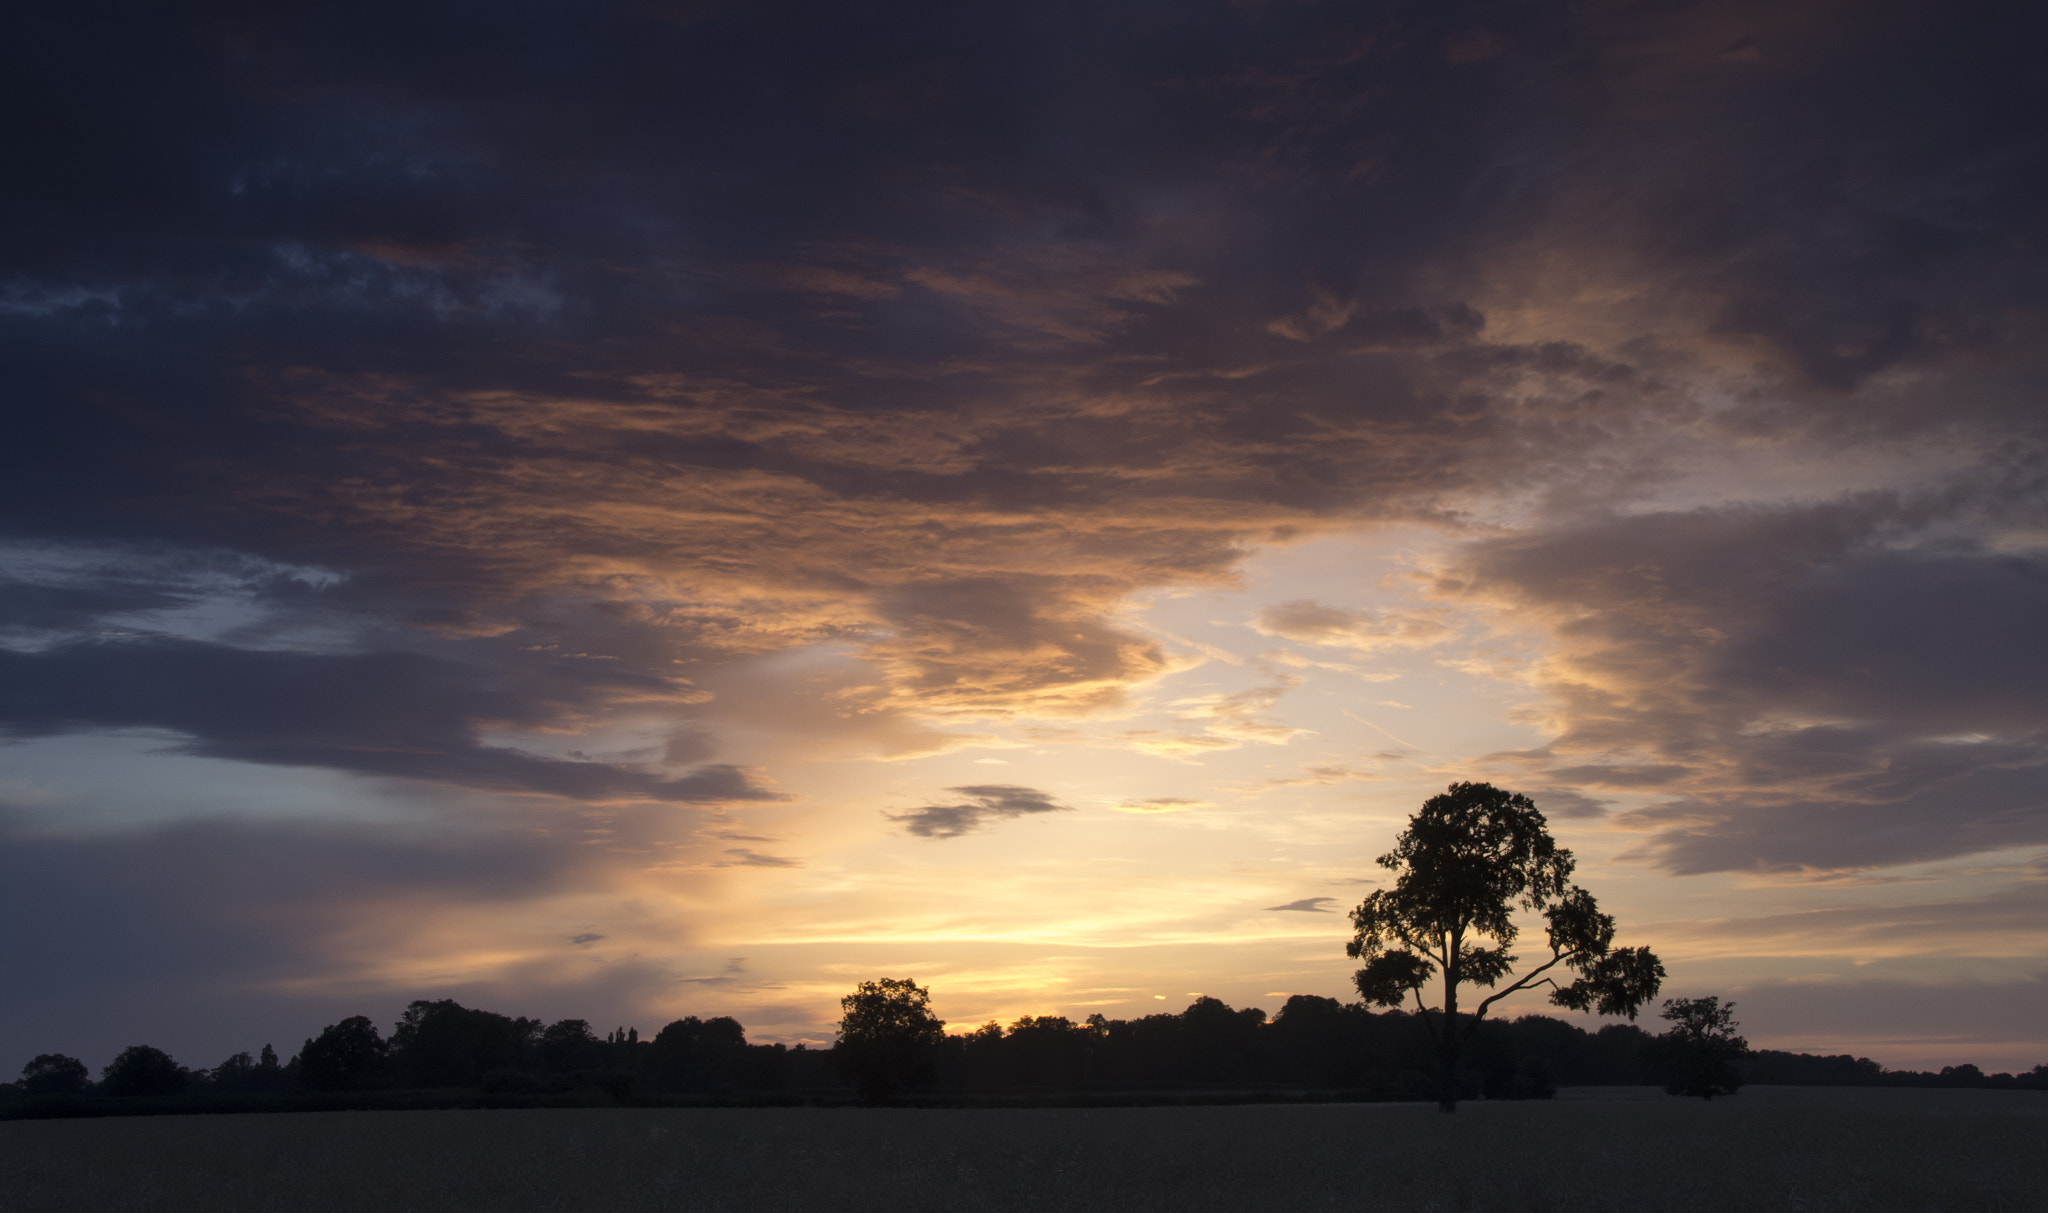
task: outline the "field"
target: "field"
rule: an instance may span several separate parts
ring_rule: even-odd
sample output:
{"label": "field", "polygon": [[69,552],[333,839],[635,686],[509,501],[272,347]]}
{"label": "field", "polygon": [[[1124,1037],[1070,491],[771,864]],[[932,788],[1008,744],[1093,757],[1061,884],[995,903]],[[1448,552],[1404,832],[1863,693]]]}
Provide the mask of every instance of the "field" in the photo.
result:
{"label": "field", "polygon": [[588,1109],[329,1113],[147,1117],[0,1123],[0,1208],[9,1211],[323,1211],[732,1210],[736,1211],[1217,1210],[1713,1210],[2048,1210],[2048,1094],[1961,1090],[1752,1088],[1729,1100],[1677,1100],[1646,1089],[1573,1089],[1554,1102],[1465,1104],[1454,1118],[1414,1104],[1009,1110],[761,1109]]}

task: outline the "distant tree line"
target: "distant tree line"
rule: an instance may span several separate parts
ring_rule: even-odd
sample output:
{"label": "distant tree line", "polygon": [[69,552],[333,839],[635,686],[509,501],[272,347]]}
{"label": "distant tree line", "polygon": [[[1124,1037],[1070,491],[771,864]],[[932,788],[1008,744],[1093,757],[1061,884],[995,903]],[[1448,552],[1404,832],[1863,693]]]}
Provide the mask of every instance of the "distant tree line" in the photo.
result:
{"label": "distant tree line", "polygon": [[[38,1055],[0,1092],[11,1115],[62,1114],[65,1106],[142,1098],[184,1105],[325,1093],[376,1100],[378,1092],[471,1092],[488,1100],[599,1103],[851,1099],[858,1080],[842,1045],[826,1049],[747,1042],[742,1024],[729,1017],[676,1019],[649,1038],[629,1027],[598,1035],[585,1020],[512,1017],[443,1000],[412,1002],[387,1036],[363,1015],[329,1025],[283,1062],[272,1047],[234,1055],[211,1069],[187,1069],[159,1049],[138,1044],[123,1051],[94,1078],[82,1061],[57,1054]],[[1433,1100],[1439,1091],[1434,1046],[1418,1011],[1384,1011],[1313,995],[1294,995],[1273,1015],[1203,996],[1182,1011],[1131,1018],[1036,1016],[929,1039],[919,1086],[935,1101],[993,1093],[1138,1101],[1181,1093],[1297,1093],[1344,1099]],[[1660,1039],[1632,1024],[1609,1024],[1594,1033],[1562,1020],[1536,1015],[1480,1023],[1461,1056],[1460,1098],[1545,1099],[1562,1086],[1673,1083],[1660,1067]],[[1830,1057],[1762,1050],[1735,1062],[1741,1081],[1768,1084],[2048,1088],[2048,1064],[2021,1074],[1985,1074],[1975,1065],[1948,1066],[1936,1073],[1885,1070],[1867,1058]]]}

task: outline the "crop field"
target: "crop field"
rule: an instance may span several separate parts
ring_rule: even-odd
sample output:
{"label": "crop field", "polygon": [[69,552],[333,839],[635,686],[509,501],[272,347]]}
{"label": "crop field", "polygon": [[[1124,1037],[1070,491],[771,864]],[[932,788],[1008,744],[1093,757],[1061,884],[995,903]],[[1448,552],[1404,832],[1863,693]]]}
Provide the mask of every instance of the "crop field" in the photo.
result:
{"label": "crop field", "polygon": [[1452,1118],[1415,1104],[1062,1109],[580,1109],[179,1116],[0,1123],[0,1210],[14,1211],[319,1211],[732,1210],[736,1211],[1217,1210],[1706,1210],[2040,1210],[2048,1207],[2048,1094],[1965,1090],[1752,1088],[1729,1100],[1678,1100],[1647,1089],[1573,1089],[1554,1102],[1468,1103]]}

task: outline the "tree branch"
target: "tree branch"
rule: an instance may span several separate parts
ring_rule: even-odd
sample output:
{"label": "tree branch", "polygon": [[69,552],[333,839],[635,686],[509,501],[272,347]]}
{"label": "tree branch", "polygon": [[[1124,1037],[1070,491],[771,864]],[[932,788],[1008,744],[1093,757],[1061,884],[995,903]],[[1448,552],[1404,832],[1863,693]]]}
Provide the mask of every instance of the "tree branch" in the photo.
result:
{"label": "tree branch", "polygon": [[1418,1010],[1431,1041],[1440,1048],[1442,1044],[1442,1038],[1428,1019],[1430,1009],[1422,1002],[1420,986],[1412,988],[1418,1006]]}
{"label": "tree branch", "polygon": [[[1478,1020],[1493,1004],[1518,992],[1535,987],[1537,977],[1576,954],[1554,950],[1553,958],[1517,980],[1506,988],[1481,1001],[1473,1012],[1475,1027]],[[1554,980],[1548,983],[1555,986]]]}

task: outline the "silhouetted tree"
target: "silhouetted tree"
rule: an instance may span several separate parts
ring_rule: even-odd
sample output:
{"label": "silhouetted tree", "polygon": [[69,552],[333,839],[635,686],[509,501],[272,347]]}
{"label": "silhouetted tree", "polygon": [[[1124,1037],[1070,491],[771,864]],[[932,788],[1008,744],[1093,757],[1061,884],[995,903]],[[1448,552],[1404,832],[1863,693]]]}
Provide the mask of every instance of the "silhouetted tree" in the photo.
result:
{"label": "silhouetted tree", "polygon": [[1675,1025],[1650,1043],[1651,1068],[1668,1093],[1711,1100],[1715,1095],[1733,1095],[1744,1083],[1736,1062],[1749,1054],[1747,1041],[1737,1033],[1732,1011],[1735,1003],[1722,1004],[1716,995],[1698,998],[1665,1000],[1660,1017]]}
{"label": "silhouetted tree", "polygon": [[750,1067],[743,1026],[731,1017],[719,1016],[706,1021],[692,1015],[666,1025],[653,1039],[651,1051],[653,1081],[657,1087],[673,1090],[697,1090],[729,1086],[743,1079]]}
{"label": "silhouetted tree", "polygon": [[1221,1000],[1208,996],[1201,996],[1181,1014],[1180,1034],[1185,1052],[1181,1066],[1183,1074],[1200,1082],[1219,1083],[1247,1078],[1255,1065],[1254,1054],[1257,1036],[1267,1017],[1263,1010],[1256,1008],[1233,1009]]}
{"label": "silhouetted tree", "polygon": [[960,1039],[962,1047],[976,1052],[980,1079],[994,1084],[1070,1088],[1084,1083],[1088,1078],[1087,1068],[1100,1033],[1094,1025],[1077,1025],[1064,1016],[1022,1016],[1012,1024],[1006,1036],[992,1023]]}
{"label": "silhouetted tree", "polygon": [[305,1042],[300,1055],[301,1079],[311,1089],[323,1091],[345,1091],[362,1089],[375,1085],[382,1075],[388,1059],[388,1048],[372,1021],[363,1016],[353,1016],[325,1028],[318,1038]]}
{"label": "silhouetted tree", "polygon": [[1877,1061],[1845,1054],[1828,1056],[1752,1049],[1738,1069],[1747,1083],[1761,1085],[1809,1085],[1842,1086],[1876,1085],[1884,1082],[1886,1071]]}
{"label": "silhouetted tree", "polygon": [[225,1090],[236,1090],[245,1089],[258,1069],[255,1059],[250,1053],[243,1051],[230,1056],[212,1070],[209,1077],[215,1085]]}
{"label": "silhouetted tree", "polygon": [[123,1050],[103,1071],[101,1087],[106,1094],[117,1096],[156,1096],[177,1094],[185,1089],[188,1079],[187,1072],[165,1053],[150,1046],[135,1045]]}
{"label": "silhouetted tree", "polygon": [[527,1066],[543,1026],[538,1020],[522,1017],[516,1019],[492,1012],[466,1008],[453,1000],[416,1000],[409,1004],[391,1036],[390,1049],[405,1080],[417,1087],[477,1087],[485,1074],[498,1070],[519,1070]]}
{"label": "silhouetted tree", "polygon": [[[1553,1003],[1572,1009],[1633,1016],[1658,991],[1665,970],[1647,948],[1614,949],[1614,919],[1600,912],[1591,894],[1568,883],[1576,860],[1549,836],[1546,820],[1526,796],[1467,781],[1427,800],[1378,865],[1397,874],[1394,888],[1374,892],[1351,913],[1356,933],[1346,952],[1367,963],[1354,975],[1357,988],[1370,1003],[1397,1007],[1412,992],[1437,1053],[1440,1111],[1456,1111],[1458,1057],[1480,1020],[1498,1002],[1522,990],[1549,984]],[[1548,958],[1484,999],[1461,1021],[1459,987],[1468,984],[1490,989],[1509,977],[1519,958],[1508,950],[1520,935],[1512,913],[1516,906],[1542,914],[1547,926]],[[1437,974],[1442,978],[1441,1005],[1433,1011],[1422,1003],[1422,986]],[[1558,985],[1552,972],[1577,973],[1570,985]]]}
{"label": "silhouetted tree", "polygon": [[81,1060],[65,1055],[51,1053],[38,1055],[23,1067],[21,1081],[23,1090],[30,1095],[64,1095],[82,1093],[89,1082],[89,1070]]}
{"label": "silhouetted tree", "polygon": [[599,1042],[584,1019],[565,1019],[548,1026],[540,1035],[539,1046],[543,1066],[550,1072],[563,1073],[593,1068],[597,1057]]}
{"label": "silhouetted tree", "polygon": [[929,1008],[929,991],[904,978],[861,982],[854,992],[843,998],[839,1040],[834,1047],[835,1060],[841,1072],[857,1084],[864,1099],[872,1103],[885,1103],[901,1088],[931,1079],[935,1054],[944,1037],[944,1021],[937,1019]]}

